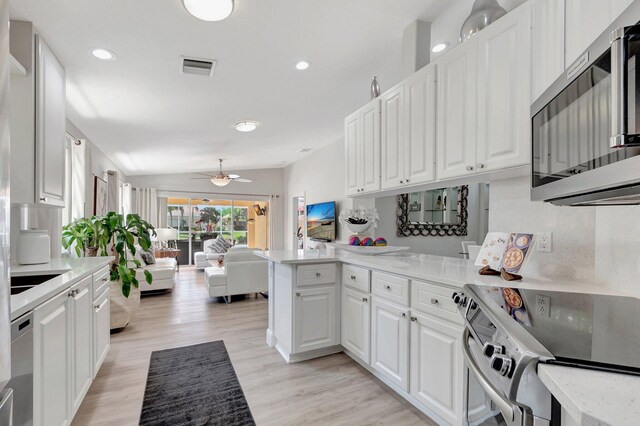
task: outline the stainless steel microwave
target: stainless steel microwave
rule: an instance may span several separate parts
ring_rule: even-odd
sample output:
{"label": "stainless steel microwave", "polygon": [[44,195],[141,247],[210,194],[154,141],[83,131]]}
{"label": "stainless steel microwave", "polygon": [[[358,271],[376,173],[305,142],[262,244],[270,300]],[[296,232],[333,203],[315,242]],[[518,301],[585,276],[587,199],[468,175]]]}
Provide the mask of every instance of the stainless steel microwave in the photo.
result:
{"label": "stainless steel microwave", "polygon": [[535,201],[547,201],[557,205],[581,206],[598,205],[629,205],[640,204],[640,23],[640,0],[636,0],[607,29],[531,107],[532,138],[532,183],[531,198]]}

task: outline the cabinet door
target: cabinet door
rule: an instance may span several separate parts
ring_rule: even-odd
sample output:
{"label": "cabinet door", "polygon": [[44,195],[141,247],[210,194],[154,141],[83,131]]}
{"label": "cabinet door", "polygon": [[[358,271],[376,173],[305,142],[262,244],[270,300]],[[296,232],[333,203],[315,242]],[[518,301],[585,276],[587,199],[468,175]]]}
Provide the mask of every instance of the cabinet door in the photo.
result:
{"label": "cabinet door", "polygon": [[431,409],[451,424],[462,424],[464,394],[463,389],[463,362],[461,352],[461,327],[429,316],[412,312],[411,339],[411,395]]}
{"label": "cabinet door", "polygon": [[65,128],[66,124],[65,110],[66,94],[64,69],[53,53],[40,37],[36,36],[37,57],[36,68],[37,73],[36,81],[36,190],[37,204],[64,207],[65,161]]}
{"label": "cabinet door", "polygon": [[341,342],[343,346],[357,356],[363,361],[368,364],[370,359],[370,312],[369,295],[344,287],[343,286],[341,305],[342,310],[341,321]]}
{"label": "cabinet door", "polygon": [[400,85],[383,94],[381,101],[381,137],[382,167],[381,171],[382,177],[381,185],[382,189],[389,189],[403,186],[405,182],[404,159],[404,140],[403,135],[404,119],[404,87]]}
{"label": "cabinet door", "polygon": [[437,61],[437,124],[437,175],[438,179],[457,177],[475,173],[476,156],[477,108],[477,52],[477,36],[457,46]]}
{"label": "cabinet door", "polygon": [[408,356],[409,344],[409,317],[407,311],[404,309],[374,297],[372,301],[371,334],[371,366],[392,382],[408,392],[408,368],[409,360]]}
{"label": "cabinet door", "polygon": [[328,347],[337,344],[335,326],[336,328],[335,286],[315,289],[297,290],[294,305],[294,351],[291,353],[298,353]]}
{"label": "cabinet door", "polygon": [[405,177],[406,182],[411,184],[435,181],[435,168],[436,160],[435,156],[436,132],[436,65],[428,65],[405,81],[405,133],[404,137],[405,143],[404,163]]}
{"label": "cabinet door", "polygon": [[528,4],[524,4],[508,14],[478,34],[478,119],[477,168],[479,172],[505,168],[527,164],[530,157],[530,51],[522,46],[530,46],[530,8]]}
{"label": "cabinet door", "polygon": [[96,302],[93,307],[93,317],[94,336],[93,343],[94,347],[93,354],[93,377],[95,377],[106,357],[110,347],[110,305],[109,290],[107,289],[96,300]]}
{"label": "cabinet door", "polygon": [[360,157],[361,155],[361,145],[358,140],[361,132],[358,128],[361,124],[359,117],[359,113],[355,113],[345,118],[345,148],[346,170],[346,195],[353,195],[359,192],[358,171],[358,167],[361,161]]}
{"label": "cabinet door", "polygon": [[531,0],[531,31],[532,45],[531,56],[531,75],[532,103],[565,71],[565,0]]}
{"label": "cabinet door", "polygon": [[70,321],[69,296],[66,292],[33,310],[34,312],[34,425],[38,426],[51,425],[69,425],[70,397],[70,351],[69,328]]}
{"label": "cabinet door", "polygon": [[566,39],[565,64],[568,69],[572,64],[606,28],[610,23],[612,19],[612,0],[566,0],[566,24],[565,31]]}
{"label": "cabinet door", "polygon": [[88,277],[73,287],[74,295],[71,299],[71,315],[72,319],[71,324],[72,358],[72,414],[75,414],[91,384],[93,376],[92,374],[93,364],[92,348],[93,344],[93,311],[91,289],[92,281],[92,277]]}
{"label": "cabinet door", "polygon": [[380,190],[380,101],[376,99],[370,103],[361,110],[362,134],[360,141],[361,151],[358,167],[360,171],[360,180],[361,192],[370,192]]}

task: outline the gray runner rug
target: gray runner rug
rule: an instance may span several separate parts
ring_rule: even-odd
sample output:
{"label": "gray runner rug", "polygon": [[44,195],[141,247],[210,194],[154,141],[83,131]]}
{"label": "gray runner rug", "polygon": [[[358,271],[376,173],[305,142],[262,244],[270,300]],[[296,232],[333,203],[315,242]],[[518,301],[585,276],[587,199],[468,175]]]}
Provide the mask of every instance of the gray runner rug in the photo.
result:
{"label": "gray runner rug", "polygon": [[190,425],[256,426],[227,351],[222,340],[207,343],[152,352],[140,420],[139,424],[145,426],[154,425]]}

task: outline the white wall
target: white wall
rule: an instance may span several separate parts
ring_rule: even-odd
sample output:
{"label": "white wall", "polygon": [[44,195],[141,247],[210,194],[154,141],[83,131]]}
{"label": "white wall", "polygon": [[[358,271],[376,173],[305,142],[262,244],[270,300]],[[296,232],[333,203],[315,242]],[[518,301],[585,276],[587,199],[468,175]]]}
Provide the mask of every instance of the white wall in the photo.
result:
{"label": "white wall", "polygon": [[448,236],[444,237],[422,236],[400,237],[396,236],[396,226],[397,204],[395,196],[377,198],[374,202],[381,220],[375,236],[385,237],[389,245],[410,247],[410,251],[420,253],[439,255],[453,257],[460,257],[460,253],[462,249],[461,241],[474,241],[481,242],[485,235],[480,236],[481,228],[479,224],[480,215],[479,188],[480,184],[469,184],[468,209],[468,235],[462,237]]}
{"label": "white wall", "polygon": [[[341,210],[361,205],[368,207],[373,206],[373,200],[369,199],[353,200],[345,196],[346,181],[345,170],[344,139],[340,139],[324,147],[314,151],[300,160],[288,166],[284,170],[285,193],[284,200],[285,247],[289,250],[293,248],[294,227],[293,222],[293,197],[306,195],[306,204],[312,204],[320,202],[336,201],[337,216]],[[337,240],[346,241],[350,234],[349,230],[338,224],[337,229]]]}

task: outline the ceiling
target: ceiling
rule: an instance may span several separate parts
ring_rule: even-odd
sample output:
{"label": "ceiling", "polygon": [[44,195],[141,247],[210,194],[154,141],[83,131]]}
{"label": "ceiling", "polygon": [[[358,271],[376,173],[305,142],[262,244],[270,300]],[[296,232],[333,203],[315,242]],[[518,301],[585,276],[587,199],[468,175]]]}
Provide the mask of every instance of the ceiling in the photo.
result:
{"label": "ceiling", "polygon": [[[234,170],[281,167],[309,154],[296,152],[305,147],[316,149],[342,137],[344,117],[368,101],[370,80],[375,74],[384,90],[401,80],[402,30],[415,19],[433,19],[451,2],[442,0],[236,0],[234,13],[224,21],[211,23],[198,20],[187,13],[180,0],[112,0],[108,1],[46,0],[11,0],[11,18],[32,21],[63,63],[67,72],[67,116],[128,175],[209,171],[217,169],[217,158],[225,158],[225,169]],[[218,60],[214,77],[180,74],[180,55]],[[89,54],[97,46],[116,52],[117,60],[103,63]],[[253,119],[261,124],[253,133],[239,133],[234,128],[235,122]],[[294,64],[303,59],[311,63],[309,70],[297,71]]]}

